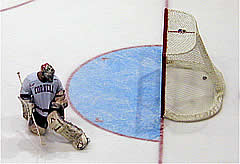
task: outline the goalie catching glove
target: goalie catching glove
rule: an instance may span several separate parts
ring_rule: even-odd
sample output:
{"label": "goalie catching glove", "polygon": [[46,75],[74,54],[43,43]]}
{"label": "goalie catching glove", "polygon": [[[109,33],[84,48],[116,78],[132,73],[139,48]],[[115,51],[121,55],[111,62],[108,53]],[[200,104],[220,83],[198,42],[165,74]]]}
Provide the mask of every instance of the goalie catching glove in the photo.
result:
{"label": "goalie catching glove", "polygon": [[54,100],[51,102],[50,107],[50,108],[55,109],[65,109],[68,105],[68,100],[66,98],[65,94],[65,90],[62,90],[58,92],[55,96]]}

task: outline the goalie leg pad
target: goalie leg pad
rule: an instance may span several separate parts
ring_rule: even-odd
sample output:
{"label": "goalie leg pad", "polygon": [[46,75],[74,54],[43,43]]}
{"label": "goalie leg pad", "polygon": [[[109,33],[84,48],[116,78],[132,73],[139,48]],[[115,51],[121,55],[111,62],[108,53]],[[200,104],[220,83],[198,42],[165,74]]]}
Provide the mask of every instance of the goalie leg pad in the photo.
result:
{"label": "goalie leg pad", "polygon": [[78,150],[81,150],[85,148],[88,144],[90,140],[88,139],[82,129],[76,126],[69,122],[68,122],[61,118],[57,111],[53,111],[48,115],[47,119],[49,127],[55,131],[57,133],[61,135],[71,142],[72,142],[73,147]]}
{"label": "goalie leg pad", "polygon": [[23,118],[27,120],[28,120],[28,114],[26,106],[23,104],[22,103],[23,114]]}
{"label": "goalie leg pad", "polygon": [[32,118],[29,120],[28,127],[29,129],[33,134],[38,135],[38,133],[37,128],[38,128],[40,135],[44,135],[46,133],[46,129],[41,127],[37,125],[38,126],[35,125]]}

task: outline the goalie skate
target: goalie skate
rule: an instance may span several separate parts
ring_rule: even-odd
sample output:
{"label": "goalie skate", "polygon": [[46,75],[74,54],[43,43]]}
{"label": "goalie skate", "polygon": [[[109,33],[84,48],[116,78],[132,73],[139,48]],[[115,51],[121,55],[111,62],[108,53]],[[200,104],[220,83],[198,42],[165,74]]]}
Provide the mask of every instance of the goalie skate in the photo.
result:
{"label": "goalie skate", "polygon": [[57,133],[61,135],[71,142],[72,142],[73,147],[78,150],[83,150],[88,144],[90,140],[86,136],[82,129],[80,128],[79,128],[71,123],[66,121],[61,118],[57,111],[54,111],[49,114],[47,119],[48,121],[49,127]]}

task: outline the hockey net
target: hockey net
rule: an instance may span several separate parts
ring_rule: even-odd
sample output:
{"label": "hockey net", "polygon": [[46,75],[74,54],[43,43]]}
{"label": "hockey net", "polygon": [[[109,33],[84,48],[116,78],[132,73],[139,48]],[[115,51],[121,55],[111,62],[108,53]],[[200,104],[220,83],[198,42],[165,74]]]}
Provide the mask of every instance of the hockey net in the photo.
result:
{"label": "hockey net", "polygon": [[189,122],[203,120],[212,117],[220,111],[223,102],[224,86],[224,80],[222,75],[215,66],[214,66],[209,57],[203,43],[198,30],[197,24],[193,16],[183,12],[169,9],[165,9],[164,20],[163,58],[166,64],[163,68],[163,72],[165,72],[165,92],[163,112],[165,117],[172,120],[177,121]]}

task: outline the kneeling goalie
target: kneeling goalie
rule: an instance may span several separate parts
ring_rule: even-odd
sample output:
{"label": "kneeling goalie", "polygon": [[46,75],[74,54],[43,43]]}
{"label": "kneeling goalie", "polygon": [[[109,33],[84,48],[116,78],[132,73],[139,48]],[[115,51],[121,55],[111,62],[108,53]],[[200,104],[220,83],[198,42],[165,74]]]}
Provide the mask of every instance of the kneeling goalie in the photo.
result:
{"label": "kneeling goalie", "polygon": [[72,143],[73,147],[78,150],[82,150],[87,146],[89,142],[89,138],[87,138],[83,130],[69,122],[65,121],[64,116],[64,109],[68,106],[68,102],[65,96],[65,92],[61,83],[57,76],[54,75],[55,71],[52,66],[47,63],[41,66],[41,71],[33,73],[29,75],[24,79],[20,92],[20,100],[22,104],[23,112],[23,116],[28,122],[28,127],[31,132],[37,135],[41,135],[45,134],[48,126],[54,131],[64,137]]}

